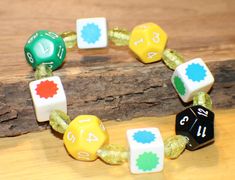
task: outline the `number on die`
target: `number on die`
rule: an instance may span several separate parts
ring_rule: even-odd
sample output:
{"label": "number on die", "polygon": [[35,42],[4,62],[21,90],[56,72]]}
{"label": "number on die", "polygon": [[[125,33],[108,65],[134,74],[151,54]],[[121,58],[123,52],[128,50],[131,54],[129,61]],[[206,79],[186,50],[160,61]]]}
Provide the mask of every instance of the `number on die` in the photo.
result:
{"label": "number on die", "polygon": [[203,106],[198,105],[186,109],[183,111],[177,114],[176,119],[176,124],[175,126],[176,134],[185,136],[188,138],[189,142],[186,147],[189,150],[195,150],[210,143],[214,141],[214,113]]}
{"label": "number on die", "polygon": [[91,115],[80,115],[75,118],[69,125],[69,126],[66,130],[63,137],[65,146],[67,150],[71,156],[78,160],[87,161],[92,161],[94,160],[98,157],[96,153],[99,148],[105,144],[108,144],[109,141],[109,137],[107,131],[104,126],[100,120],[100,119],[95,116]]}

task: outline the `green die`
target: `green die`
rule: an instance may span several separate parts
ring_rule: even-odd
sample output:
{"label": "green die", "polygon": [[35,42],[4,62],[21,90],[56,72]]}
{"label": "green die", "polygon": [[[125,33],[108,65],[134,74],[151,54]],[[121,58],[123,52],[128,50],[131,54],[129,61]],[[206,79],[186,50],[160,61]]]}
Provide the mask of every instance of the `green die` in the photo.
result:
{"label": "green die", "polygon": [[38,65],[43,63],[48,65],[52,70],[54,70],[61,66],[65,58],[66,54],[66,49],[65,44],[62,38],[58,35],[56,33],[45,30],[41,30],[36,32],[28,39],[28,40],[24,48],[25,56],[29,64],[35,69]]}

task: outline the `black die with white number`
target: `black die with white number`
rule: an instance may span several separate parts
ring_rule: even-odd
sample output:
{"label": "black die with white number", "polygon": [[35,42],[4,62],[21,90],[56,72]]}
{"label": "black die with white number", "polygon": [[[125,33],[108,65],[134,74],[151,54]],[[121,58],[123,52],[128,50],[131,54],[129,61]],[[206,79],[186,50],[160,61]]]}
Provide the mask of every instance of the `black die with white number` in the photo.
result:
{"label": "black die with white number", "polygon": [[189,140],[189,142],[186,147],[189,150],[194,150],[206,145],[214,141],[214,113],[203,106],[198,105],[186,109],[178,114],[177,113],[176,119],[176,123],[175,128],[177,136],[178,135],[182,135],[186,136]]}

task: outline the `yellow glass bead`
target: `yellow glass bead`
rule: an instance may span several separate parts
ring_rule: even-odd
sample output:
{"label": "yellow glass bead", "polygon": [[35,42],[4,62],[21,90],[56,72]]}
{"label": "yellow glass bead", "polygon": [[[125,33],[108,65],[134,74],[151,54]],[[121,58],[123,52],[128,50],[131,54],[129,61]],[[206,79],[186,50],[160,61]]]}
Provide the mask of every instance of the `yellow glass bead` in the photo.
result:
{"label": "yellow glass bead", "polygon": [[212,101],[211,97],[206,93],[204,92],[200,92],[196,94],[193,99],[193,105],[196,106],[196,105],[200,105],[210,110],[212,110]]}
{"label": "yellow glass bead", "polygon": [[60,35],[63,39],[65,43],[67,49],[71,49],[75,47],[77,44],[77,36],[76,32],[72,31],[68,31],[64,32]]}
{"label": "yellow glass bead", "polygon": [[110,30],[109,31],[108,35],[110,40],[117,46],[127,46],[129,44],[130,32],[125,29],[121,29],[121,28],[116,27]]}
{"label": "yellow glass bead", "polygon": [[104,126],[100,120],[100,119],[95,116],[91,115],[80,115],[75,118],[69,125],[64,134],[63,138],[65,146],[70,155],[76,159],[84,161],[92,161],[96,159],[98,157],[96,153],[98,149],[102,148],[101,147],[109,142],[109,137],[107,131]]}
{"label": "yellow glass bead", "polygon": [[113,144],[103,145],[97,152],[97,155],[105,162],[109,164],[114,165],[122,164],[128,161],[129,153],[125,147],[119,145]]}
{"label": "yellow glass bead", "polygon": [[169,137],[164,140],[164,149],[165,155],[167,158],[174,159],[178,157],[185,149],[187,142],[188,144],[188,139],[184,136],[179,135],[176,135]]}
{"label": "yellow glass bead", "polygon": [[167,35],[161,27],[153,23],[147,23],[135,27],[132,31],[130,37],[129,44],[129,48],[138,56],[139,60],[143,62],[144,63],[150,63],[155,62],[161,60],[163,51],[164,51],[167,41]]}
{"label": "yellow glass bead", "polygon": [[168,49],[166,49],[163,53],[163,54],[162,58],[165,64],[171,69],[175,70],[177,66],[178,66],[183,63],[184,63],[184,59],[181,54],[180,54],[174,50]]}

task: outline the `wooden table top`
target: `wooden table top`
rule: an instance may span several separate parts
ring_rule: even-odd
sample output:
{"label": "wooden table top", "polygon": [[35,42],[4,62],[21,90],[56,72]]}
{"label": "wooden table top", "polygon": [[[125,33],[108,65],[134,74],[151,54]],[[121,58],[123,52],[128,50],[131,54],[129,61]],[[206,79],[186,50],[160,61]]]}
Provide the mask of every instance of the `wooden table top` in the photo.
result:
{"label": "wooden table top", "polygon": [[[63,141],[55,135],[49,130],[43,132],[33,133],[12,138],[4,138],[0,139],[0,179],[22,179],[26,180],[47,179],[59,180],[80,179],[98,179],[102,180],[107,179],[154,179],[163,180],[167,179],[180,180],[208,180],[233,179],[235,176],[235,143],[234,145],[235,134],[233,131],[235,128],[235,109],[231,110],[215,111],[216,116],[215,121],[215,142],[211,145],[196,151],[185,151],[177,160],[171,160],[165,159],[165,166],[163,171],[158,173],[135,175],[130,174],[128,167],[128,163],[120,166],[112,166],[104,164],[101,160],[97,160],[94,162],[82,162],[75,160],[68,155],[63,145]],[[174,134],[174,129],[175,115],[166,117],[140,118],[122,122],[110,121],[104,123],[110,135],[110,143],[126,145],[126,139],[125,134],[127,129],[147,127],[158,127],[162,134],[163,138],[167,137]]]}
{"label": "wooden table top", "polygon": [[[124,2],[105,0],[91,0],[87,1],[65,0],[58,0],[54,1],[48,0],[36,1],[38,2],[16,0],[13,4],[11,0],[0,0],[0,19],[1,23],[0,30],[1,34],[0,39],[1,44],[0,49],[1,54],[0,59],[1,64],[0,69],[0,81],[9,82],[13,82],[22,81],[32,76],[32,68],[26,63],[23,51],[24,44],[30,35],[36,31],[42,29],[47,29],[59,33],[70,30],[75,30],[75,22],[77,18],[96,17],[106,17],[110,28],[117,26],[126,28],[130,30],[135,26],[147,22],[154,22],[160,25],[169,34],[168,47],[178,50],[188,59],[198,57],[205,59],[205,61],[220,61],[234,59],[235,49],[235,35],[234,31],[235,27],[235,4],[234,0],[200,0],[196,1],[180,0],[176,2],[173,0],[167,0],[163,1],[157,0],[150,0],[146,1],[138,0],[125,0]],[[110,49],[88,51],[80,50],[73,52],[67,53],[67,62],[57,74],[64,75],[71,73],[79,73],[75,70],[79,67],[72,65],[84,56],[102,55],[112,59],[111,64],[122,62],[131,62],[136,60],[131,53],[121,48],[108,48]],[[84,64],[79,64],[79,66],[84,66]],[[81,67],[80,71],[84,70]]]}

